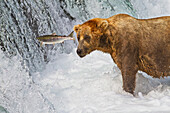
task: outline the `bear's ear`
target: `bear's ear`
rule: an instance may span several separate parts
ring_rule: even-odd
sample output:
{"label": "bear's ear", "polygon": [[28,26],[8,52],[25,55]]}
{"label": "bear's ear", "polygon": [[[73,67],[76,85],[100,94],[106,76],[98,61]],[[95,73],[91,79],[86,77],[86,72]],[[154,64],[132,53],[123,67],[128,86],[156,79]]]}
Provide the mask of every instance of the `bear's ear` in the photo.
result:
{"label": "bear's ear", "polygon": [[79,25],[75,25],[73,29],[76,33],[77,32],[80,26],[80,23]]}
{"label": "bear's ear", "polygon": [[99,27],[102,31],[107,29],[107,28],[109,24],[107,20],[102,20],[100,24],[98,25]]}

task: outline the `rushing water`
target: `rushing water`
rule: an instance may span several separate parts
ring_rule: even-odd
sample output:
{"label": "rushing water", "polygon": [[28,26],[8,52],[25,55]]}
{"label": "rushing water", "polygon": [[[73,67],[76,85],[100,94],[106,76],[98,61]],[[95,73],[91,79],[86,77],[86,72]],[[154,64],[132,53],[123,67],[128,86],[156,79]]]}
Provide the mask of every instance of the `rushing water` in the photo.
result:
{"label": "rushing water", "polygon": [[[2,48],[2,49],[7,55],[11,57],[12,56],[21,55],[23,59],[26,63],[29,68],[30,72],[35,72],[33,71],[41,70],[43,67],[45,62],[49,61],[48,55],[48,51],[51,47],[40,47],[40,45],[36,39],[35,37],[39,35],[50,34],[55,32],[58,34],[64,34],[62,33],[68,34],[73,29],[69,29],[73,26],[72,22],[73,20],[63,13],[58,3],[59,2],[54,0],[48,1],[49,0],[44,1],[38,0],[34,1],[30,0],[1,0],[1,32],[1,36],[0,40]],[[60,46],[56,48],[62,49]]]}
{"label": "rushing water", "polygon": [[[85,22],[87,20],[93,18],[106,18],[119,13],[126,13],[139,18],[144,18],[170,14],[169,1],[167,0],[162,1],[160,0],[148,0],[144,1],[138,0],[0,0],[0,79],[0,111],[5,112],[9,111],[11,113],[55,113],[57,112],[62,113],[66,113],[70,112],[75,113],[90,113],[97,112],[97,110],[90,108],[85,109],[84,104],[87,104],[88,99],[92,100],[97,98],[93,96],[92,97],[85,91],[88,91],[93,94],[93,92],[99,92],[109,90],[109,87],[115,83],[112,89],[117,93],[122,92],[121,87],[121,81],[120,76],[113,81],[111,75],[112,73],[114,76],[121,75],[116,66],[110,67],[114,63],[110,60],[104,61],[106,58],[111,59],[108,56],[96,57],[97,55],[101,55],[101,53],[94,53],[91,57],[81,61],[75,54],[76,42],[71,41],[67,41],[63,44],[50,45],[41,47],[39,42],[35,38],[36,36],[54,33],[65,35],[70,33],[74,25]],[[155,82],[148,85],[149,88],[144,89],[147,93],[161,83]],[[169,102],[169,88],[164,88],[168,91],[162,91],[168,104]],[[143,100],[147,106],[151,101],[147,101],[150,96],[147,99]],[[93,82],[101,87],[96,87],[96,86],[88,82]],[[115,95],[115,93],[111,92],[104,95],[110,96],[109,94]],[[102,66],[106,66],[108,68],[102,68],[97,64],[102,64]],[[98,95],[100,100],[104,101],[102,97],[103,95]],[[102,71],[106,71],[104,74],[106,78],[101,75]],[[116,97],[126,98],[127,97],[115,96],[111,96],[116,99]],[[100,86],[100,82],[107,84],[103,86]],[[89,87],[92,86],[91,90],[82,87]],[[82,67],[76,67],[83,64],[87,64]],[[103,110],[100,104],[97,108],[101,108],[101,112]],[[96,63],[93,62],[93,56],[96,60]],[[81,98],[81,96],[86,96],[89,98]],[[94,100],[91,102],[97,105]],[[79,109],[76,109],[77,105],[79,105]],[[158,90],[157,94],[161,97]],[[167,106],[161,106],[162,109]],[[119,103],[117,100],[114,104]],[[70,94],[72,98],[68,95],[66,93]],[[82,99],[84,103],[80,103]],[[88,70],[88,73],[83,70]],[[163,102],[164,98],[160,101]],[[101,62],[98,60],[104,60]],[[130,101],[130,98],[126,99]],[[109,106],[109,103],[105,104]],[[101,71],[97,71],[97,69]]]}

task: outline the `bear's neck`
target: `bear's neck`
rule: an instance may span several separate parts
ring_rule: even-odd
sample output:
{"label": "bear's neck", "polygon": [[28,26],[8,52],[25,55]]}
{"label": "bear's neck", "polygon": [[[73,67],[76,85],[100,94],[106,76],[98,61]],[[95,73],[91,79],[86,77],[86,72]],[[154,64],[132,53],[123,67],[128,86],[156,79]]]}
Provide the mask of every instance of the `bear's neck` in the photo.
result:
{"label": "bear's neck", "polygon": [[[103,51],[101,52],[109,53],[113,59],[113,60],[118,66],[119,68],[120,66],[118,62],[116,52],[119,46],[119,42],[118,38],[115,38],[118,36],[113,36],[111,32],[110,32],[106,34],[103,34],[100,38],[98,46],[96,50]],[[115,43],[115,39],[116,41],[118,43]]]}

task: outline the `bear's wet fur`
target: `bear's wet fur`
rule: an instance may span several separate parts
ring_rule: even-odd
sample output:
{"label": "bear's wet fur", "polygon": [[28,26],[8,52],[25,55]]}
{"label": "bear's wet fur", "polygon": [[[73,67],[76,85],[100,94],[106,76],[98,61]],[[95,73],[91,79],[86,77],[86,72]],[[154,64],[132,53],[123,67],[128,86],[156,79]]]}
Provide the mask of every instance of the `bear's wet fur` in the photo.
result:
{"label": "bear's wet fur", "polygon": [[77,54],[81,57],[83,57],[95,50],[99,50],[111,54],[112,58],[117,65],[121,71],[123,80],[123,89],[129,93],[134,94],[136,75],[139,69],[140,70],[147,73],[147,74],[157,78],[168,76],[170,76],[170,16],[167,16],[149,19],[137,19],[126,14],[119,14],[105,19],[99,18],[95,18],[88,21],[80,25],[75,25],[74,30],[77,34],[77,36],[79,43],[77,50]]}

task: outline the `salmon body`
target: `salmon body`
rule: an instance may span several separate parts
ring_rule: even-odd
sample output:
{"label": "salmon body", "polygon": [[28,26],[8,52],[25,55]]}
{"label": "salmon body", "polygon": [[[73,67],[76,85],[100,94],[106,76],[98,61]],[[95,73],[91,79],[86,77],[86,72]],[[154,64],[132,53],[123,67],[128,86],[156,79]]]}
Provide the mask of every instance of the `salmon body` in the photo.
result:
{"label": "salmon body", "polygon": [[41,45],[46,44],[51,44],[62,43],[66,40],[75,40],[75,38],[73,36],[74,31],[72,32],[67,36],[63,35],[64,36],[60,35],[53,34],[51,35],[46,35],[37,37],[37,38],[41,43]]}

